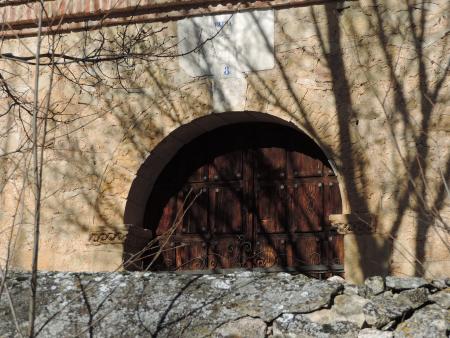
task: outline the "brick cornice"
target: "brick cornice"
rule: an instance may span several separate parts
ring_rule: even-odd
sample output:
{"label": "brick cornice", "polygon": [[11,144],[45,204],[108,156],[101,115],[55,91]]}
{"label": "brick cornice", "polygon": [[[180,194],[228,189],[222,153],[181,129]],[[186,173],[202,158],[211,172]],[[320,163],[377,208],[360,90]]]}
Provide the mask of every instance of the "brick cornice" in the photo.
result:
{"label": "brick cornice", "polygon": [[[44,0],[45,10],[43,22],[44,30],[47,34],[98,28],[102,26],[121,25],[131,22],[147,22],[176,20],[184,17],[209,14],[219,14],[254,9],[294,7],[333,2],[339,2],[339,0],[268,0],[258,1],[212,0]],[[0,35],[4,38],[13,38],[19,36],[33,36],[36,32],[39,2],[26,0],[0,0],[0,16],[2,24]]]}

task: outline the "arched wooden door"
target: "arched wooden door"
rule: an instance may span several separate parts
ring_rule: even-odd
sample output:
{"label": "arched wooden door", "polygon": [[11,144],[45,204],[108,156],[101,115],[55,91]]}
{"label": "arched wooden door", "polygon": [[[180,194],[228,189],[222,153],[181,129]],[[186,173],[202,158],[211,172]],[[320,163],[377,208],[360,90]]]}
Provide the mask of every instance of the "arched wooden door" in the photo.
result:
{"label": "arched wooden door", "polygon": [[200,137],[182,149],[159,178],[148,204],[146,222],[160,238],[159,247],[162,251],[161,259],[151,269],[178,270],[209,270],[243,268],[258,268],[302,271],[317,276],[324,274],[343,272],[343,239],[331,229],[328,220],[330,214],[341,212],[341,201],[337,180],[322,152],[309,138],[297,131],[284,126],[254,123],[224,127]]}

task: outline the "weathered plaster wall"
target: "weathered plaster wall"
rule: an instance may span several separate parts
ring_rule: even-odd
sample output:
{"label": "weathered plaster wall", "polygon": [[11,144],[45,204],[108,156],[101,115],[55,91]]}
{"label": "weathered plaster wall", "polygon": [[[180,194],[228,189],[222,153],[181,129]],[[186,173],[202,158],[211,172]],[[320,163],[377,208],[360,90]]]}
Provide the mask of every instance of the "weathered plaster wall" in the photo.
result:
{"label": "weathered plaster wall", "polygon": [[[275,65],[274,69],[245,73],[247,84],[243,104],[244,110],[267,113],[291,122],[310,135],[336,164],[343,196],[344,209],[362,229],[355,229],[345,236],[345,267],[348,278],[361,281],[373,273],[384,274],[442,276],[450,271],[449,237],[448,228],[450,205],[443,181],[449,179],[450,135],[448,55],[449,51],[449,4],[445,0],[414,5],[401,1],[355,1],[275,10]],[[128,69],[123,69],[123,83],[129,90],[125,91],[117,81],[109,80],[81,88],[58,75],[52,94],[55,112],[64,111],[53,125],[57,127],[49,133],[45,172],[40,263],[41,269],[85,271],[113,270],[122,264],[122,243],[95,245],[89,234],[96,231],[126,234],[123,217],[129,189],[140,166],[157,144],[179,126],[213,112],[212,79],[207,76],[192,78],[181,69],[177,58],[158,58],[149,63],[137,61]],[[11,264],[28,269],[31,255],[32,194],[28,188],[21,194],[22,186],[30,187],[30,178],[23,169],[29,161],[29,153],[25,151],[12,155],[2,163],[3,177],[1,195],[0,234],[4,257],[11,227],[14,223]],[[163,28],[146,48],[155,48],[161,41],[168,45],[176,41],[176,22],[150,24],[156,30]],[[2,66],[21,73],[22,79],[11,80],[18,89],[30,94],[33,77],[33,68],[19,68],[12,62],[2,60]],[[25,136],[24,129],[15,119],[12,123],[14,133],[2,139],[2,148],[13,150]],[[26,53],[25,45],[33,49],[35,38],[27,38],[20,41],[10,40],[2,44],[2,53]],[[65,34],[58,47],[63,51],[77,51],[85,37],[82,33]],[[84,69],[72,67],[73,75],[89,81]],[[48,73],[44,70],[42,80],[43,96]],[[375,230],[369,230],[359,218],[373,224]],[[106,74],[115,71],[106,64],[101,70]],[[119,28],[108,28],[107,32],[113,37]],[[93,30],[88,37],[93,38],[99,33]]]}
{"label": "weathered plaster wall", "polygon": [[[302,275],[291,275],[286,273],[270,274],[243,272],[224,275],[208,275],[200,276],[146,273],[40,273],[36,325],[41,335],[48,337],[62,336],[103,337],[256,337],[345,337],[349,338],[410,337],[424,337],[443,338],[448,336],[449,329],[450,303],[449,280],[426,281],[422,278],[372,277],[361,286],[345,283],[342,278],[334,276],[327,280],[310,279]],[[12,273],[7,281],[16,310],[17,326],[23,330],[27,324],[27,293],[29,273]],[[0,335],[9,337],[18,336],[6,296],[0,299]]]}

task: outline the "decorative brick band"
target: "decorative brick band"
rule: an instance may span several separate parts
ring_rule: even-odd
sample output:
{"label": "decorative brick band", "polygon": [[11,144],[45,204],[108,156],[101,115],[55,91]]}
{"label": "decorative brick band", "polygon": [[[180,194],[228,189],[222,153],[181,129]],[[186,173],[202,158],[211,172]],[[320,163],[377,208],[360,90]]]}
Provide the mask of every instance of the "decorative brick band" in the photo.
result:
{"label": "decorative brick band", "polygon": [[[101,27],[115,25],[122,25],[131,22],[169,21],[191,16],[232,12],[252,9],[294,7],[329,2],[337,2],[341,0],[276,0],[254,1],[218,0],[118,0],[46,0],[44,3],[43,32],[47,34],[89,29],[95,29]],[[13,38],[19,36],[32,36],[36,34],[37,20],[40,7],[40,2],[18,0],[0,1],[0,17],[2,22],[0,35],[4,38]]]}

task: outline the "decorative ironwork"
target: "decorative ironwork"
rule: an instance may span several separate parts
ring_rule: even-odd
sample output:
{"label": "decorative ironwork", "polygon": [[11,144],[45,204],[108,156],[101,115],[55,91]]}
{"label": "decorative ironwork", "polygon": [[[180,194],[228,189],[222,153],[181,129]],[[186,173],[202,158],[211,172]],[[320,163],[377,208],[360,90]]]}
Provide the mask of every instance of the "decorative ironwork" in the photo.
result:
{"label": "decorative ironwork", "polygon": [[[169,249],[163,252],[164,260],[166,267],[176,271],[195,270],[221,270],[230,267],[234,269],[246,268],[277,269],[286,270],[286,264],[282,264],[287,258],[287,254],[282,250],[276,248],[266,243],[262,244],[259,241],[254,244],[242,235],[238,235],[233,237],[224,239],[226,246],[223,251],[219,250],[219,241],[213,240],[202,243],[202,253],[181,262],[176,259],[176,250],[188,250],[184,252],[192,253],[199,242],[185,243],[178,243],[172,240],[168,245]],[[314,251],[301,258],[295,256],[291,257],[293,264],[288,270],[297,271],[305,273],[318,274],[343,273],[343,267],[338,257],[330,258],[328,265],[324,264],[322,253]],[[285,244],[284,239],[280,242]],[[184,251],[179,253],[180,256]]]}
{"label": "decorative ironwork", "polygon": [[213,241],[209,249],[208,257],[210,261],[210,269],[216,269],[219,267],[218,260],[228,262],[228,265],[233,266],[240,268],[248,267],[247,261],[247,257],[251,255],[252,251],[252,243],[241,235],[234,236],[235,241],[231,240],[230,241],[227,246],[226,251],[226,255],[222,255],[218,253],[217,247],[218,241]]}

